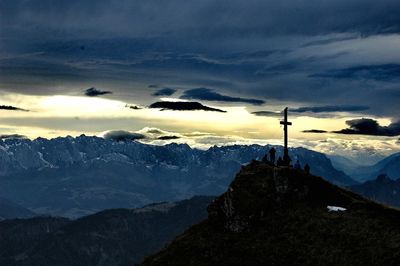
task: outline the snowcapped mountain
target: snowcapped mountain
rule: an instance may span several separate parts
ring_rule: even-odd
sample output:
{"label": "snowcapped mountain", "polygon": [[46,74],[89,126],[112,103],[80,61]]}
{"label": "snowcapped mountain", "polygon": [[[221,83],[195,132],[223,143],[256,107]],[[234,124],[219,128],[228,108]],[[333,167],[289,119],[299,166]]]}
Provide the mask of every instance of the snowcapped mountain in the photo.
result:
{"label": "snowcapped mountain", "polygon": [[[35,140],[19,139],[8,139],[0,141],[0,195],[33,210],[37,213],[41,213],[71,217],[78,217],[109,208],[132,208],[159,201],[173,201],[188,198],[194,195],[218,195],[225,190],[240,167],[254,159],[261,159],[270,147],[257,145],[239,145],[220,147],[213,147],[207,150],[192,149],[187,145],[174,143],[163,146],[148,145],[133,141],[116,141],[82,135],[78,137],[62,137],[49,140],[41,138]],[[301,148],[290,149],[292,160],[298,158],[302,164],[311,164],[311,172],[323,176],[329,181],[342,185],[348,185],[356,183],[345,174],[335,169],[328,158],[323,154]],[[282,148],[277,146],[278,156],[282,154]]]}

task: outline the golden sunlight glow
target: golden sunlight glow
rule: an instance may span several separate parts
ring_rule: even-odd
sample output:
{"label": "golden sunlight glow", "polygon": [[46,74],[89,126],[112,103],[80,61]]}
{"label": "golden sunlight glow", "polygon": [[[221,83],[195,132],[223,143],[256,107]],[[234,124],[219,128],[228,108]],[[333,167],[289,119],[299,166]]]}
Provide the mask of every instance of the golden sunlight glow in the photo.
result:
{"label": "golden sunlight glow", "polygon": [[[3,104],[10,104],[17,101],[21,107],[31,110],[31,112],[7,112],[11,117],[26,118],[33,117],[37,119],[44,118],[68,118],[93,119],[113,119],[113,126],[118,125],[118,119],[121,119],[120,128],[127,128],[127,119],[132,119],[132,125],[135,120],[145,121],[148,123],[154,122],[162,128],[175,130],[178,129],[188,132],[197,131],[207,131],[222,134],[234,134],[245,137],[258,138],[279,138],[281,131],[278,118],[256,116],[252,114],[243,106],[236,107],[218,106],[211,106],[228,111],[226,113],[203,111],[176,111],[144,108],[140,110],[134,110],[125,107],[125,102],[95,97],[69,96],[58,95],[52,96],[37,96],[19,95],[8,95]],[[312,139],[321,137],[310,134],[305,134],[300,131],[307,129],[324,129],[328,131],[337,130],[346,127],[345,123],[346,119],[327,119],[305,117],[292,117],[293,125],[290,130],[291,136],[297,138],[308,138]],[[103,131],[105,125],[99,125],[99,131]],[[177,99],[166,98],[165,100],[175,100]],[[71,128],[71,131],[80,130]],[[49,124],[49,128],[55,126]]]}
{"label": "golden sunlight glow", "polygon": [[104,114],[118,115],[123,110],[125,105],[123,102],[112,100],[97,98],[82,97],[72,96],[60,96],[56,96],[44,97],[39,103],[39,108],[45,113],[51,113],[51,115],[60,116],[83,116],[87,117],[94,116],[104,116]]}
{"label": "golden sunlight glow", "polygon": [[[227,106],[209,105],[208,106],[228,111],[226,113],[205,111],[178,111],[144,108],[138,110],[127,108],[126,102],[97,97],[69,96],[60,95],[50,96],[36,96],[13,94],[6,94],[1,98],[0,104],[17,106],[31,111],[29,112],[0,110],[5,115],[0,116],[0,126],[1,134],[21,134],[33,138],[39,137],[76,136],[82,134],[97,135],[106,130],[120,129],[132,131],[137,131],[147,126],[151,126],[183,134],[194,132],[208,132],[217,141],[222,138],[232,144],[237,143],[281,144],[282,129],[279,123],[279,117],[271,117],[255,116],[244,106],[231,107]],[[364,136],[342,135],[329,132],[347,128],[346,120],[358,118],[344,114],[340,117],[334,118],[318,118],[306,116],[292,116],[288,118],[294,123],[289,129],[290,145],[295,146],[306,146],[329,153],[329,146],[323,143],[337,141],[349,145],[352,140],[357,139],[358,144],[366,143],[378,145],[380,141],[373,138]],[[177,142],[185,142],[195,146],[206,146],[210,143],[201,143],[194,137],[184,137]],[[302,130],[319,129],[328,131],[327,133],[317,134],[303,133]],[[391,121],[387,119],[376,119],[382,125],[388,125]],[[382,150],[388,149],[381,142],[380,146]],[[392,148],[396,140],[388,140],[393,142],[388,146]],[[164,100],[173,101],[179,99],[165,98]]]}

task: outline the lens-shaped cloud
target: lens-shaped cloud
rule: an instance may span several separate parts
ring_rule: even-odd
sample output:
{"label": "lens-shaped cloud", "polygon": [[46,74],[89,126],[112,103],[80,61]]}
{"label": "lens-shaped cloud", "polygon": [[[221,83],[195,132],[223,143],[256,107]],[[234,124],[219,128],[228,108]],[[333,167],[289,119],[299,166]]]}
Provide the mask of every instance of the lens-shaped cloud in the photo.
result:
{"label": "lens-shaped cloud", "polygon": [[118,141],[131,141],[135,140],[144,139],[145,137],[145,135],[138,133],[128,131],[120,130],[110,130],[112,131],[108,131],[104,132],[102,136],[103,138]]}
{"label": "lens-shaped cloud", "polygon": [[178,102],[166,101],[162,101],[160,102],[156,102],[150,105],[149,108],[158,108],[162,110],[166,110],[185,111],[197,111],[201,110],[204,111],[223,112],[227,112],[225,111],[220,109],[209,107],[197,102]]}
{"label": "lens-shaped cloud", "polygon": [[265,100],[247,98],[235,97],[230,96],[221,94],[207,88],[196,88],[194,89],[186,90],[180,98],[182,99],[201,100],[210,101],[227,102],[242,103],[246,103],[254,105],[261,105],[265,103]]}
{"label": "lens-shaped cloud", "polygon": [[86,89],[84,93],[87,96],[92,97],[108,94],[112,94],[112,92],[110,91],[104,91],[97,89],[93,87],[92,88]]}
{"label": "lens-shaped cloud", "polygon": [[327,132],[326,130],[312,129],[310,130],[304,130],[301,132],[306,133],[327,133]]}
{"label": "lens-shaped cloud", "polygon": [[0,105],[0,110],[18,111],[30,112],[29,111],[29,110],[13,106],[7,105]]}

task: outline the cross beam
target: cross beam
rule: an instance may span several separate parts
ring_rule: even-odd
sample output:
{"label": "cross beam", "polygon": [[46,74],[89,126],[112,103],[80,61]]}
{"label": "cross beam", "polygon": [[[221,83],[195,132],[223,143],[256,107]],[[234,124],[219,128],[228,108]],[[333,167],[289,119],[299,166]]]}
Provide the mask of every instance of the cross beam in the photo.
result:
{"label": "cross beam", "polygon": [[288,125],[292,125],[292,123],[288,121],[288,108],[287,106],[284,110],[284,120],[279,122],[282,125],[284,125],[284,156],[283,160],[285,165],[289,165],[290,163],[290,158],[288,152]]}

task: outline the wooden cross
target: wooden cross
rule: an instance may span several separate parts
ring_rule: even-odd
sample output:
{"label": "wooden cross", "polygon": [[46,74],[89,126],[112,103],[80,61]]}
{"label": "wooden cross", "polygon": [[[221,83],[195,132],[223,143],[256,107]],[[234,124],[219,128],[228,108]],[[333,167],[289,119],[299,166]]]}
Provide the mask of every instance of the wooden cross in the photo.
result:
{"label": "wooden cross", "polygon": [[287,112],[288,114],[288,108],[287,106],[284,110],[284,120],[279,122],[282,125],[284,125],[284,156],[283,160],[285,165],[289,165],[290,163],[290,158],[288,152],[288,125],[292,125],[292,123],[288,121]]}

